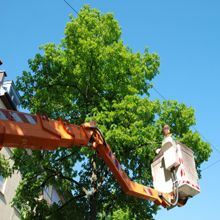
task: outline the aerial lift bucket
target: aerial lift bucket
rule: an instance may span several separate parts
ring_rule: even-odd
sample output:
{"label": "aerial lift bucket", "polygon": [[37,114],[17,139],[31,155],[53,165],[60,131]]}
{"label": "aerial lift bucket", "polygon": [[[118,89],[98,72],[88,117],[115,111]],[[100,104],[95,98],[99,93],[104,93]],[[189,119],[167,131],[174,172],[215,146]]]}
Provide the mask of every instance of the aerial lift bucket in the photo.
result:
{"label": "aerial lift bucket", "polygon": [[198,181],[198,176],[195,164],[194,155],[192,150],[183,144],[177,141],[174,141],[170,135],[163,140],[161,149],[158,155],[156,156],[151,165],[151,168],[153,180],[153,184],[155,189],[162,193],[166,193],[173,194],[176,200],[173,205],[173,206],[177,205],[181,205],[181,201],[186,203],[187,199],[194,196],[200,192],[200,189]]}

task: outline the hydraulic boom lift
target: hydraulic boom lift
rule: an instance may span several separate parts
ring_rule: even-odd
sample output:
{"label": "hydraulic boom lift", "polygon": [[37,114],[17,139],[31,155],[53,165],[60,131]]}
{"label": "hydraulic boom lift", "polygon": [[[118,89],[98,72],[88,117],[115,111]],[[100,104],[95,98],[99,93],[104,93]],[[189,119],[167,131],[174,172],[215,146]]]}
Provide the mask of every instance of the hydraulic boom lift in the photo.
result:
{"label": "hydraulic boom lift", "polygon": [[[71,148],[73,146],[87,146],[94,150],[96,150],[98,154],[104,161],[126,194],[145,199],[150,200],[156,204],[161,205],[166,208],[170,208],[176,205],[180,205],[181,201],[193,195],[181,193],[179,198],[178,191],[175,193],[173,189],[158,191],[156,188],[160,188],[160,184],[157,186],[158,181],[156,180],[155,188],[148,187],[135,182],[131,181],[127,175],[123,170],[120,164],[111,150],[109,145],[105,141],[105,139],[100,130],[96,127],[96,123],[94,122],[85,123],[81,125],[69,124],[68,122],[61,120],[52,120],[47,118],[46,116],[29,114],[10,110],[0,109],[0,147],[27,148],[34,150],[53,150],[59,147]],[[158,164],[158,159],[153,162],[157,164],[152,164],[152,169],[154,173],[154,178],[161,180],[162,174],[157,165],[160,164],[163,152],[166,157],[166,150],[162,150],[158,158],[160,160]],[[175,166],[169,165],[168,170],[173,171],[176,166],[180,167],[180,164],[175,162]],[[176,178],[170,183],[176,185],[177,180]],[[172,148],[166,146],[167,150],[172,150]],[[173,200],[177,200],[174,205]],[[169,139],[166,143],[170,144]],[[160,175],[155,175],[155,172]],[[168,151],[168,156],[170,155]]]}

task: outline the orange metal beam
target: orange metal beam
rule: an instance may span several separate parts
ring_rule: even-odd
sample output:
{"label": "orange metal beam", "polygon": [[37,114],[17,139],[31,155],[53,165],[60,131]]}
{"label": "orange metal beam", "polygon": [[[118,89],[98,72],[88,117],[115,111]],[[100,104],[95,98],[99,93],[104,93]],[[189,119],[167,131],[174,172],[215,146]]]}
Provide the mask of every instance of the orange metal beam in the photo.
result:
{"label": "orange metal beam", "polygon": [[[122,188],[124,192],[135,197],[150,200],[159,205],[166,207],[170,206],[159,196],[159,193],[154,189],[135,182],[131,181],[112,152],[109,145],[106,144],[99,130],[94,127],[94,122],[78,125],[70,124],[61,120],[52,120],[40,115],[35,115],[2,109],[0,109],[0,145],[6,147],[27,148],[35,150],[53,150],[59,147],[64,147],[68,148],[74,146],[88,146],[90,141],[94,150],[95,149],[102,158],[113,174]],[[164,195],[168,199],[170,199],[170,195]]]}
{"label": "orange metal beam", "polygon": [[52,150],[61,147],[70,147],[74,145],[81,146],[86,146],[91,138],[93,131],[86,129],[83,124],[79,126],[77,125],[69,124],[61,120],[51,120],[44,116],[34,115],[1,109],[0,110],[0,143],[2,146],[22,148],[28,148],[37,150],[44,149]]}
{"label": "orange metal beam", "polygon": [[[136,197],[149,200],[154,202],[158,205],[163,205],[164,207],[168,207],[169,205],[164,201],[163,201],[159,195],[158,191],[154,189],[132,181],[130,179],[124,171],[115,156],[112,152],[109,146],[110,145],[105,146],[101,144],[97,146],[97,151],[111,171],[126,194]],[[170,199],[170,195],[166,195],[167,199]]]}

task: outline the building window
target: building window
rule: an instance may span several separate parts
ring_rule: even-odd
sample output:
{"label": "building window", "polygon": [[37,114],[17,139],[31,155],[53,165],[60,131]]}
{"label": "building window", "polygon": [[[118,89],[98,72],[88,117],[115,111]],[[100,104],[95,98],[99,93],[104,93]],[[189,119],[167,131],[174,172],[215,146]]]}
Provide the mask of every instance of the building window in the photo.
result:
{"label": "building window", "polygon": [[45,187],[43,191],[43,197],[49,204],[58,203],[56,204],[60,203],[60,198],[56,190],[53,186],[50,185],[50,186]]}
{"label": "building window", "polygon": [[5,178],[0,175],[0,192],[3,193],[4,193],[4,192]]}

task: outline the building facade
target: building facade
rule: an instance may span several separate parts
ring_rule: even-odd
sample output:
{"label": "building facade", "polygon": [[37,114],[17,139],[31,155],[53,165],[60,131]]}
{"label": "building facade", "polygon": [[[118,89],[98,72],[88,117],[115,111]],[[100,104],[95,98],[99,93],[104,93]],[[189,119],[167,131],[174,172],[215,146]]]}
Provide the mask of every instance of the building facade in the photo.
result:
{"label": "building facade", "polygon": [[[15,172],[11,177],[7,178],[6,179],[2,177],[0,172],[0,220],[18,220],[20,219],[19,212],[16,208],[11,206],[11,202],[15,194],[17,186],[21,180],[21,176],[19,172]],[[19,103],[19,95],[16,91],[13,81],[5,81],[6,74],[4,71],[0,71],[0,108],[15,110],[17,110]],[[8,159],[11,166],[13,165],[13,161],[9,159],[12,156],[12,152],[10,148],[4,148],[4,146],[0,152],[0,153],[4,155],[6,159]]]}
{"label": "building facade", "polygon": [[[16,190],[22,178],[21,174],[17,171],[12,174],[12,176],[4,179],[0,172],[0,220],[20,220],[19,210],[11,205],[11,202],[14,196],[15,196]],[[5,72],[0,70],[0,108],[14,110],[18,110],[19,103],[19,95],[14,85],[13,81],[5,80],[6,74]],[[64,201],[63,196],[58,193],[54,186],[46,186],[42,191],[41,199],[45,199],[49,205],[55,203],[59,203],[62,201]],[[4,155],[6,159],[8,159],[11,166],[13,165],[13,161],[9,159],[12,155],[12,150],[9,148],[3,147],[0,152],[0,154]]]}

